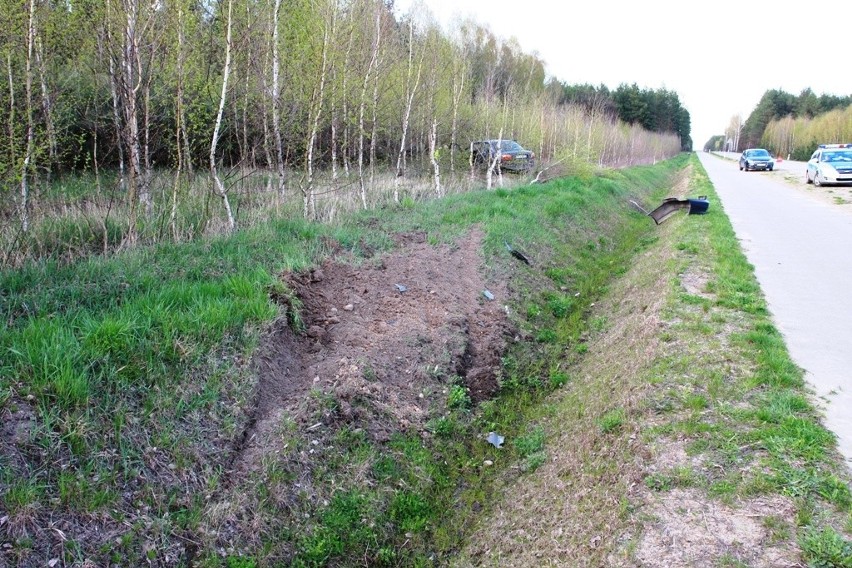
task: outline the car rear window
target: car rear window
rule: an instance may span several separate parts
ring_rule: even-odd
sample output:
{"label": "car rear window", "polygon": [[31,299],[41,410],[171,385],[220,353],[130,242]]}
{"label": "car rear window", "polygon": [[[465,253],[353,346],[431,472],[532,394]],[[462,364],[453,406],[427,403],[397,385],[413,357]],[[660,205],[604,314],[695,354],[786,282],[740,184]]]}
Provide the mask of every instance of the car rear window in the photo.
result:
{"label": "car rear window", "polygon": [[[508,152],[512,152],[523,151],[523,149],[516,141],[508,140],[502,140],[500,145],[501,151]],[[497,141],[493,141],[492,146],[496,148]]]}

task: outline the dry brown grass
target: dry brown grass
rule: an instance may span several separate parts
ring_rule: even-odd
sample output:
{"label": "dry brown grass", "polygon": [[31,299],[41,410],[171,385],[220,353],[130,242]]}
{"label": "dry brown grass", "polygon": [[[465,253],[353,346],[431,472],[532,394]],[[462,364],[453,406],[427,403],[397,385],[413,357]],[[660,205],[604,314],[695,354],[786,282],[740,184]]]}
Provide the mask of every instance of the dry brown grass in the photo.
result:
{"label": "dry brown grass", "polygon": [[[116,179],[71,178],[54,182],[54,187],[31,199],[28,232],[22,232],[14,202],[0,205],[0,266],[19,267],[32,260],[49,257],[65,262],[72,262],[91,255],[110,254],[126,247],[125,235],[130,224],[130,209],[124,198],[125,191]],[[279,193],[273,173],[265,170],[234,169],[225,173],[225,183],[238,229],[245,229],[283,218],[305,217],[324,223],[334,223],[344,215],[364,209],[357,172],[342,173],[334,179],[328,171],[317,172],[311,191],[300,171],[288,171],[283,194]],[[230,230],[221,199],[212,193],[209,175],[205,172],[184,175],[177,190],[177,210],[172,223],[172,194],[174,190],[174,171],[161,171],[153,174],[149,183],[152,205],[150,216],[139,212],[137,245],[167,242],[185,242],[228,234]],[[486,189],[486,179],[481,171],[470,172],[465,163],[454,174],[442,173],[440,193],[429,171],[412,170],[406,176],[398,177],[387,169],[365,174],[367,209],[376,209],[409,201],[423,201],[448,195]],[[513,188],[530,183],[531,175],[507,174],[493,177],[492,188]]]}

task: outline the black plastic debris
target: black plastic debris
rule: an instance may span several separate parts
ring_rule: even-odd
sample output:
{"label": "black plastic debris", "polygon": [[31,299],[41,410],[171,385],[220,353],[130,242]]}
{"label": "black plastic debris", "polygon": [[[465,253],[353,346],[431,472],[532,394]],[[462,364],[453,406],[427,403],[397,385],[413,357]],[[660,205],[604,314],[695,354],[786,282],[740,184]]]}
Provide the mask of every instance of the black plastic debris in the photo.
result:
{"label": "black plastic debris", "polygon": [[688,214],[705,214],[709,207],[709,202],[706,196],[701,196],[697,198],[677,199],[679,198],[666,198],[662,204],[648,214],[659,225],[679,210],[687,210]]}
{"label": "black plastic debris", "polygon": [[509,243],[504,241],[505,248],[510,252],[510,254],[514,257],[529,265],[531,264],[529,259],[525,255],[519,251],[513,248]]}

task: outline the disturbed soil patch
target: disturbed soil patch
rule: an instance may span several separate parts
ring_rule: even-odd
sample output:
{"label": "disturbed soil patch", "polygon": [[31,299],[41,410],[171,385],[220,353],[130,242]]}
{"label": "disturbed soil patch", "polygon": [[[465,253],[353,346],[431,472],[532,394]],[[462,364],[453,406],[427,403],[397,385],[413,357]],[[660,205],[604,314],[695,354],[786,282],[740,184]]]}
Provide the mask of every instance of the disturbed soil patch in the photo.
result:
{"label": "disturbed soil patch", "polygon": [[651,506],[646,512],[655,520],[646,526],[636,559],[644,566],[691,567],[718,567],[721,558],[726,558],[729,563],[759,567],[774,568],[800,566],[798,550],[790,545],[787,538],[774,540],[766,518],[784,526],[784,533],[792,532],[793,528],[787,519],[794,517],[794,509],[790,500],[779,497],[753,499],[732,507],[707,498],[701,491],[688,489],[675,489],[670,492],[658,495],[648,494],[646,500]]}
{"label": "disturbed soil patch", "polygon": [[[285,279],[297,296],[304,330],[298,334],[281,321],[264,340],[254,360],[259,378],[257,404],[245,434],[234,449],[233,470],[251,471],[261,456],[275,448],[276,430],[284,419],[295,421],[300,427],[320,431],[343,424],[364,430],[374,442],[385,442],[394,431],[424,431],[426,421],[446,404],[448,383],[465,386],[473,402],[489,398],[498,390],[497,372],[510,328],[505,307],[507,288],[503,282],[488,281],[482,276],[480,251],[483,234],[475,230],[452,246],[427,244],[425,234],[410,234],[398,237],[399,250],[373,259],[360,266],[329,261],[307,273],[287,275]],[[315,403],[325,399],[325,406]]]}

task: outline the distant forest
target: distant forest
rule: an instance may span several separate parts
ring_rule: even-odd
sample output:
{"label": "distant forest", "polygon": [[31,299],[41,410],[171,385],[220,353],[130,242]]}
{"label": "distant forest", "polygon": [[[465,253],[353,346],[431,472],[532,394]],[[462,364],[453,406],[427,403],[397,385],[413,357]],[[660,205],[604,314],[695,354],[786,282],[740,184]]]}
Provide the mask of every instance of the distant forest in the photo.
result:
{"label": "distant forest", "polygon": [[562,84],[562,93],[559,100],[561,104],[577,104],[592,112],[603,112],[611,115],[628,124],[638,124],[648,131],[663,133],[669,132],[676,133],[682,141],[682,150],[692,151],[691,124],[689,112],[682,106],[677,93],[664,89],[640,89],[635,83],[631,85],[623,84],[613,91],[603,84],[597,87],[589,84],[574,85]]}
{"label": "distant forest", "polygon": [[810,89],[805,89],[797,96],[778,90],[767,90],[753,111],[744,121],[738,116],[733,117],[724,135],[713,136],[704,146],[705,150],[723,150],[727,140],[732,150],[739,151],[751,147],[765,147],[774,154],[796,160],[807,160],[817,145],[823,143],[852,143],[852,96],[817,95]]}

